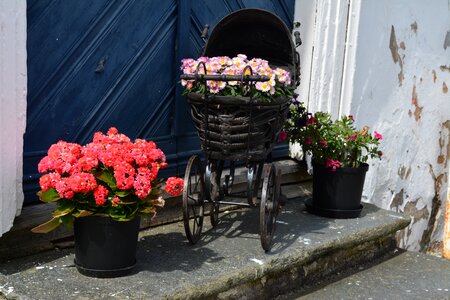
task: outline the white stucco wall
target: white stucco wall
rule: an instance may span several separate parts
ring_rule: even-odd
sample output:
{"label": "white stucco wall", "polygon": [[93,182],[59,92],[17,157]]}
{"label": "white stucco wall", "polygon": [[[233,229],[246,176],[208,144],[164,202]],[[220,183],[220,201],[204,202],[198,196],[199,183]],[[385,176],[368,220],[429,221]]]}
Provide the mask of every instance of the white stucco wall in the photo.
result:
{"label": "white stucco wall", "polygon": [[19,214],[23,203],[22,178],[23,135],[26,124],[26,97],[27,87],[26,64],[26,0],[0,0],[0,7],[0,236],[11,228],[15,216]]}
{"label": "white stucco wall", "polygon": [[441,250],[443,235],[445,204],[448,182],[448,170],[450,151],[450,95],[448,91],[450,84],[450,2],[446,0],[423,1],[419,0],[380,0],[374,1],[354,0],[338,1],[314,0],[314,5],[307,1],[298,0],[295,21],[301,21],[303,11],[315,6],[316,18],[304,25],[315,28],[301,33],[314,36],[306,46],[303,55],[309,55],[308,49],[313,49],[310,69],[302,65],[302,73],[309,72],[311,77],[309,82],[302,82],[299,92],[311,111],[321,110],[330,112],[335,116],[342,114],[354,114],[358,126],[368,125],[384,135],[382,149],[385,155],[381,161],[372,161],[366,180],[363,200],[375,203],[380,207],[401,212],[412,217],[412,225],[399,236],[399,246],[414,251]]}
{"label": "white stucco wall", "polygon": [[412,250],[426,250],[430,247],[441,247],[437,242],[442,242],[443,232],[444,209],[448,178],[447,167],[450,154],[450,95],[447,90],[450,83],[450,45],[444,46],[447,33],[450,29],[450,2],[446,0],[423,1],[419,0],[380,0],[376,1],[363,1],[360,10],[360,19],[355,60],[355,71],[352,85],[353,89],[350,112],[355,115],[358,125],[368,124],[384,134],[382,146],[384,157],[380,162],[374,162],[368,174],[364,194],[365,199],[387,209],[391,209],[411,215],[412,223],[400,240],[400,246]]}

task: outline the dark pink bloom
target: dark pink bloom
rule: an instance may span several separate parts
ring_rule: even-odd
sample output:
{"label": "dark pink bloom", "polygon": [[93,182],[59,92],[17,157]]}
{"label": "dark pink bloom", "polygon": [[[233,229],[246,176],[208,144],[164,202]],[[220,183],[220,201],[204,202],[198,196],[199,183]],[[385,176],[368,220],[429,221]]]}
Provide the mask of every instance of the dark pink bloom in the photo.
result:
{"label": "dark pink bloom", "polygon": [[376,131],[374,131],[375,138],[379,140],[382,140],[382,135]]}
{"label": "dark pink bloom", "polygon": [[305,142],[305,144],[310,145],[311,143],[311,138],[310,137],[306,137]]}
{"label": "dark pink bloom", "polygon": [[322,146],[320,147],[326,148],[327,146],[327,142],[324,140],[322,140],[318,143]]}
{"label": "dark pink bloom", "polygon": [[335,172],[337,168],[341,166],[341,162],[337,160],[327,159],[326,163],[326,167],[332,169],[332,172]]}
{"label": "dark pink bloom", "polygon": [[315,119],[314,116],[312,116],[306,121],[306,125],[308,125],[314,123]]}
{"label": "dark pink bloom", "polygon": [[280,142],[284,142],[282,141],[286,140],[287,136],[288,136],[288,132],[284,131],[281,131],[278,137],[278,141]]}
{"label": "dark pink bloom", "polygon": [[117,197],[115,197],[111,200],[112,206],[118,206],[120,202],[120,198],[116,196]]}
{"label": "dark pink bloom", "polygon": [[349,142],[350,141],[354,141],[357,137],[357,133],[352,134],[354,135],[348,137]]}

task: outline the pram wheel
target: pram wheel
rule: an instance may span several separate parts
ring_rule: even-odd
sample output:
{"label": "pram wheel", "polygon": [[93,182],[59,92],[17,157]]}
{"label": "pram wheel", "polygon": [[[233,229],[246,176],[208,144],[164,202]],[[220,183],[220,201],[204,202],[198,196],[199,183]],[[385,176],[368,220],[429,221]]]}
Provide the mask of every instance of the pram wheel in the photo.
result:
{"label": "pram wheel", "polygon": [[266,252],[271,250],[272,242],[276,224],[276,217],[277,217],[279,208],[280,184],[279,179],[280,177],[274,164],[265,164],[263,172],[264,176],[260,206],[260,234],[261,246]]}
{"label": "pram wheel", "polygon": [[207,196],[210,203],[210,212],[209,212],[211,224],[214,228],[218,224],[219,216],[219,203],[223,198],[223,192],[220,185],[221,183],[221,177],[224,164],[224,160],[208,160],[206,168],[205,177]]}
{"label": "pram wheel", "polygon": [[201,162],[198,156],[196,155],[190,157],[185,173],[183,196],[183,216],[185,231],[187,237],[191,244],[195,244],[200,239],[203,223],[205,192],[205,186]]}

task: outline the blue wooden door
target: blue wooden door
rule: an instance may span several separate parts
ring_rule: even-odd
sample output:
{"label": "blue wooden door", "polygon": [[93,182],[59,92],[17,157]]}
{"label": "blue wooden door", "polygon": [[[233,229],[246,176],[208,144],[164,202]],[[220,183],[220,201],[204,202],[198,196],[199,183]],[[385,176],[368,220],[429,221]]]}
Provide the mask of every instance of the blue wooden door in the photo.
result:
{"label": "blue wooden door", "polygon": [[28,89],[27,127],[24,139],[24,181],[25,203],[30,204],[38,201],[34,195],[38,188],[37,164],[52,143],[62,140],[84,144],[90,141],[95,131],[105,131],[113,125],[133,139],[137,137],[154,140],[166,153],[169,166],[163,175],[181,174],[189,156],[199,152],[198,138],[190,120],[178,81],[180,60],[185,57],[197,57],[203,45],[200,35],[204,25],[208,24],[212,27],[224,16],[238,9],[249,7],[262,8],[273,12],[282,18],[291,29],[293,20],[294,0],[262,0],[258,1],[220,0],[87,0],[75,1],[53,0],[28,0],[27,15]]}

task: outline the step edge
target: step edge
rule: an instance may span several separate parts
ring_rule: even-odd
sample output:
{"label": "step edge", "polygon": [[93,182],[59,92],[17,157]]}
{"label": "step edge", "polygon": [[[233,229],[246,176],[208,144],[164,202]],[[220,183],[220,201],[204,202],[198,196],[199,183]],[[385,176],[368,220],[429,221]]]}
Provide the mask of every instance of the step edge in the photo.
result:
{"label": "step edge", "polygon": [[[382,238],[391,236],[398,231],[407,227],[410,223],[410,219],[396,213],[395,220],[391,223],[384,223],[379,226],[355,233],[359,238],[355,239],[350,236],[341,239],[337,238],[311,250],[295,250],[268,261],[263,265],[258,267],[248,265],[238,270],[219,277],[212,282],[209,282],[208,287],[213,287],[207,290],[194,288],[189,291],[183,290],[178,290],[164,296],[163,299],[194,299],[212,296],[219,294],[240,285],[260,280],[265,276],[305,265],[329,253],[337,252],[344,249],[349,249],[359,245],[382,239]],[[289,268],[281,268],[282,265],[289,265]],[[339,240],[340,244],[335,244],[335,240]]]}

